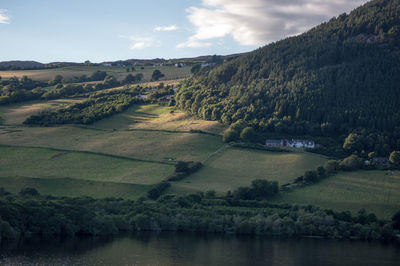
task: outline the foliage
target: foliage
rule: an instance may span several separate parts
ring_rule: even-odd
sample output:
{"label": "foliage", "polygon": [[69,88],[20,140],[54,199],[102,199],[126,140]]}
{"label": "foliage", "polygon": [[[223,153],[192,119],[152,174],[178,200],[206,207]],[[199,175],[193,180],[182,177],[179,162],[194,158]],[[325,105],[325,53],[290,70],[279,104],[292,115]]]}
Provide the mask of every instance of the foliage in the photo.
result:
{"label": "foliage", "polygon": [[278,183],[277,181],[271,181],[260,179],[252,180],[251,187],[240,187],[233,191],[233,196],[235,199],[246,200],[259,200],[271,198],[279,192],[279,188]]}
{"label": "foliage", "polygon": [[68,123],[83,124],[90,124],[101,119],[123,111],[134,103],[138,103],[142,101],[130,94],[118,93],[120,94],[112,94],[90,99],[80,103],[75,104],[67,108],[54,111],[44,111],[36,115],[30,117],[23,123],[27,125],[40,125],[44,126],[56,124],[64,124]]}
{"label": "foliage", "polygon": [[176,181],[181,180],[191,174],[199,170],[203,165],[201,162],[189,162],[179,161],[175,166],[175,173],[167,179],[169,180],[167,181]]}
{"label": "foliage", "polygon": [[334,160],[331,160],[327,161],[324,165],[324,169],[325,169],[327,173],[333,173],[340,169],[340,166],[338,161]]}
{"label": "foliage", "polygon": [[400,166],[400,151],[393,151],[390,155],[389,159],[391,163],[392,163],[397,166]]}
{"label": "foliage", "polygon": [[306,171],[304,175],[304,180],[309,183],[312,183],[317,181],[318,179],[318,175],[316,171]]}
{"label": "foliage", "polygon": [[354,171],[359,169],[363,166],[363,162],[361,158],[360,158],[355,155],[352,155],[344,159],[340,162],[340,166],[343,170],[350,171]]}
{"label": "foliage", "polygon": [[191,72],[192,73],[194,74],[200,71],[201,69],[201,64],[197,64],[193,66],[192,65]]}
{"label": "foliage", "polygon": [[98,71],[93,72],[91,76],[91,80],[94,81],[101,81],[105,79],[107,75],[108,74],[104,71],[96,70]]}
{"label": "foliage", "polygon": [[171,184],[165,181],[162,181],[156,185],[151,189],[148,192],[148,198],[153,199],[153,200],[158,198],[170,185]]}
{"label": "foliage", "polygon": [[[225,124],[232,124],[240,120],[244,120],[257,131],[281,134],[321,136],[337,136],[350,133],[359,128],[365,128],[374,132],[393,131],[396,125],[400,125],[400,96],[398,88],[400,81],[399,41],[400,37],[399,32],[395,30],[399,27],[399,0],[374,0],[348,14],[343,14],[301,35],[280,41],[246,54],[206,71],[202,71],[189,80],[183,82],[176,98],[176,106],[206,120],[218,120]],[[235,136],[235,132],[228,132],[225,139],[229,141]]]}
{"label": "foliage", "polygon": [[152,80],[157,81],[161,78],[165,76],[160,70],[154,70],[152,74]]}
{"label": "foliage", "polygon": [[[388,157],[391,151],[395,150],[400,149],[400,127],[396,127],[394,130],[386,132],[373,132],[369,130],[364,129],[360,130],[356,130],[351,133],[347,137],[344,142],[343,147],[347,152],[349,154],[356,153],[366,158],[367,156],[371,158],[378,156]],[[372,151],[373,155],[369,156]]]}
{"label": "foliage", "polygon": [[392,239],[393,231],[389,227],[389,223],[382,221],[378,221],[368,214],[363,212],[355,216],[347,212],[343,213],[323,210],[312,206],[296,206],[272,204],[265,201],[246,201],[231,199],[211,199],[205,198],[200,194],[193,194],[182,197],[171,195],[165,195],[157,201],[147,201],[139,200],[135,202],[116,198],[109,198],[96,200],[88,197],[77,198],[41,196],[32,197],[10,194],[5,196],[0,194],[0,239],[4,240],[12,238],[35,236],[50,238],[57,236],[71,236],[82,235],[107,236],[116,234],[120,232],[151,231],[191,231],[209,233],[242,234],[295,237],[304,236],[317,236],[335,238]]}
{"label": "foliage", "polygon": [[392,224],[394,229],[400,230],[400,211],[399,211],[395,213],[392,218]]}

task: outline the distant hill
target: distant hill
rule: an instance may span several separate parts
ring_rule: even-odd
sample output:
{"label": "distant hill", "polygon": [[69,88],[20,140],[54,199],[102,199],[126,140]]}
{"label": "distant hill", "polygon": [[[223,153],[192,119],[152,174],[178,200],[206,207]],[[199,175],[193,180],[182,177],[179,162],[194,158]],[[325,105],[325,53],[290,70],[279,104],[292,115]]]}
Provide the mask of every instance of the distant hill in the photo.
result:
{"label": "distant hill", "polygon": [[30,69],[43,68],[45,65],[41,63],[34,61],[2,61],[4,62],[0,62],[0,70],[7,70],[26,69]]}
{"label": "distant hill", "polygon": [[52,62],[46,64],[34,61],[4,61],[0,62],[0,70],[26,70],[41,69],[54,68],[74,66],[85,65],[103,65],[105,64],[113,66],[127,66],[138,65],[142,66],[163,65],[172,65],[181,63],[187,65],[203,64],[211,62],[217,58],[221,61],[228,61],[239,56],[241,54],[233,54],[224,56],[216,55],[209,55],[190,58],[163,59],[162,58],[150,59],[134,59],[111,61],[107,61],[99,63],[93,63],[87,62],[83,63],[69,62]]}
{"label": "distant hill", "polygon": [[231,55],[224,55],[226,56],[218,55],[209,55],[201,56],[190,58],[186,58],[164,59],[160,58],[152,59],[133,59],[114,61],[109,61],[100,63],[100,64],[123,65],[121,66],[136,65],[161,65],[159,64],[167,65],[171,65],[180,63],[190,65],[199,64],[203,64],[212,61],[216,57],[222,61],[228,61],[239,56],[241,54],[233,54]]}
{"label": "distant hill", "polygon": [[205,69],[183,84],[176,98],[178,107],[207,120],[219,120],[226,124],[239,123],[243,122],[259,131],[295,134],[323,135],[337,135],[349,132],[357,128],[363,128],[382,131],[391,130],[400,125],[400,0],[377,0],[366,3],[349,14],[342,14],[300,35],[276,42],[210,69]]}

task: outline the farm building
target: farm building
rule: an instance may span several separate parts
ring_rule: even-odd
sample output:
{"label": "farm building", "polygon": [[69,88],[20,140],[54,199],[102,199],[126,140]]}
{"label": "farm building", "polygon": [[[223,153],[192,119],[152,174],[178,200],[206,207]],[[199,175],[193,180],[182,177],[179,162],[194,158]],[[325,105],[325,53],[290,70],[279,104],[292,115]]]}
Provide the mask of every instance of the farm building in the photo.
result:
{"label": "farm building", "polygon": [[265,145],[269,147],[284,147],[303,148],[315,148],[315,142],[311,140],[301,140],[293,139],[289,140],[285,139],[277,140],[267,139]]}
{"label": "farm building", "polygon": [[283,142],[284,141],[280,140],[267,139],[265,145],[269,147],[281,147],[283,146]]}
{"label": "farm building", "polygon": [[148,95],[144,94],[141,94],[137,95],[137,98],[142,99],[147,99],[148,97]]}
{"label": "farm building", "polygon": [[299,140],[294,139],[290,140],[283,140],[283,145],[285,146],[297,148],[314,148],[315,146],[315,142],[310,140]]}
{"label": "farm building", "polygon": [[373,159],[372,157],[372,162],[375,164],[385,165],[389,165],[390,163],[390,162],[389,158],[385,157],[374,157]]}

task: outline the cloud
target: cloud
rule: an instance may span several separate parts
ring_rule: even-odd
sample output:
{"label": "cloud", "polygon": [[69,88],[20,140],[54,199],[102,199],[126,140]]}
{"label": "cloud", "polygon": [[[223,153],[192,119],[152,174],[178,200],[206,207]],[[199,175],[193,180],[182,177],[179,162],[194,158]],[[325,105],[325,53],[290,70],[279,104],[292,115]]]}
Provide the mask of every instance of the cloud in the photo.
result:
{"label": "cloud", "polygon": [[200,7],[193,6],[187,9],[188,18],[195,29],[194,34],[188,38],[186,42],[178,44],[177,48],[210,46],[211,42],[203,42],[208,40],[230,36],[240,45],[259,46],[281,39],[285,37],[299,34],[309,29],[318,24],[344,12],[348,12],[354,8],[368,1],[366,0],[245,0],[203,0]]}
{"label": "cloud", "polygon": [[192,35],[186,42],[180,43],[177,46],[177,48],[185,48],[183,47],[195,48],[208,47],[212,45],[212,43],[208,42],[201,42],[197,40]]}
{"label": "cloud", "polygon": [[9,24],[10,22],[10,18],[7,14],[7,10],[3,9],[0,9],[0,24]]}
{"label": "cloud", "polygon": [[157,47],[161,46],[161,42],[155,38],[151,36],[152,37],[148,37],[128,36],[119,36],[120,38],[129,39],[132,43],[130,47],[130,49],[142,49],[152,47]]}
{"label": "cloud", "polygon": [[154,32],[167,31],[174,31],[179,29],[180,28],[175,25],[171,25],[169,26],[159,26],[154,28],[153,30]]}

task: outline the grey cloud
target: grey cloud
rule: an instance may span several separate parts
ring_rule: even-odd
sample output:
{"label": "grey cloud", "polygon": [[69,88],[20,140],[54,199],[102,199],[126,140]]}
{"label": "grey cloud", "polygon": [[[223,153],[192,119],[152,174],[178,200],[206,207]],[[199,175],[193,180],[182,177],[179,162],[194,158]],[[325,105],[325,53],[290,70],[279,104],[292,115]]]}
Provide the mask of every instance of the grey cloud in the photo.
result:
{"label": "grey cloud", "polygon": [[366,0],[284,0],[203,0],[201,7],[191,7],[187,9],[189,20],[195,28],[194,34],[185,42],[177,45],[180,47],[198,47],[204,44],[210,45],[210,42],[205,41],[231,35],[235,41],[242,45],[260,46],[283,38],[301,33],[311,28],[316,25],[344,12],[348,12],[366,2]]}

